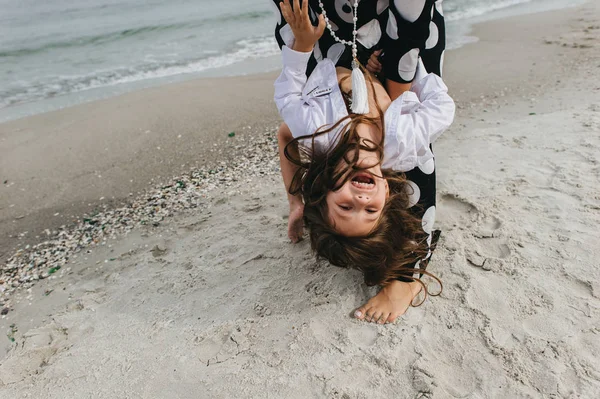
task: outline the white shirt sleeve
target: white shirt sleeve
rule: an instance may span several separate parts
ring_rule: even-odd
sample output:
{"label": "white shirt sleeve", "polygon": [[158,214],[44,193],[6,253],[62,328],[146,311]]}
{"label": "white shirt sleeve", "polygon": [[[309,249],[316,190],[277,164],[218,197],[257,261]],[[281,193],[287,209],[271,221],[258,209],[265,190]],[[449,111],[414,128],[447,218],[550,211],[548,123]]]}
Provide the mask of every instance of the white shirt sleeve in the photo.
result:
{"label": "white shirt sleeve", "polygon": [[382,167],[400,171],[408,171],[434,158],[430,146],[453,122],[455,111],[455,106],[454,102],[447,92],[447,88],[441,78],[434,74],[427,74],[420,59],[416,76],[410,91],[404,93],[392,103],[384,115],[385,127],[384,158]]}
{"label": "white shirt sleeve", "polygon": [[283,67],[280,75],[275,82],[275,92],[274,99],[279,112],[284,121],[290,129],[294,137],[309,135],[315,132],[317,128],[325,124],[323,110],[316,104],[303,96],[303,91],[307,81],[306,72],[307,66],[311,53],[298,52],[283,45],[282,50]]}
{"label": "white shirt sleeve", "polygon": [[[321,128],[325,129],[347,115],[346,107],[337,82],[337,77],[335,66],[331,60],[325,59],[320,61],[308,80],[305,75],[310,54],[295,51],[283,45],[282,50],[283,67],[280,75],[275,82],[275,91],[274,100],[281,116],[292,132],[293,137],[311,135]],[[337,131],[315,137],[316,151],[325,151],[338,141]]]}

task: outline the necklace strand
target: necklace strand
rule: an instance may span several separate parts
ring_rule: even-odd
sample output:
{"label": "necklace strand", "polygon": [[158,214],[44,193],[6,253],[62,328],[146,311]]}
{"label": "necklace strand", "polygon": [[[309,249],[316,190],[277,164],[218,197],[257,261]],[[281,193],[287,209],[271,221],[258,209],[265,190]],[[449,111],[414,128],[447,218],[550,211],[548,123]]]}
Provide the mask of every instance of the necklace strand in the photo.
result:
{"label": "necklace strand", "polygon": [[323,5],[322,0],[319,0],[318,2],[325,20],[327,28],[330,32],[331,35],[334,40],[345,45],[351,46],[352,52],[353,63],[356,62],[357,54],[356,35],[357,37],[357,11],[359,0],[354,0],[353,9],[353,31],[352,33],[353,37],[352,41],[345,40],[341,39],[336,35],[328,18],[325,9]]}

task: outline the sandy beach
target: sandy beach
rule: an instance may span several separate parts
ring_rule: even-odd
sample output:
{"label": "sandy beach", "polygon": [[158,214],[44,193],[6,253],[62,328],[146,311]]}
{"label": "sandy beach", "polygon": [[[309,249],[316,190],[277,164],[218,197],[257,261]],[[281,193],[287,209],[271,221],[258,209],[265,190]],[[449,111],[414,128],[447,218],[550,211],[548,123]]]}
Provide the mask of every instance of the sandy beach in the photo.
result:
{"label": "sandy beach", "polygon": [[[435,143],[438,171],[437,223],[443,234],[429,269],[445,283],[442,295],[412,309],[393,325],[378,326],[352,319],[351,313],[377,291],[364,285],[360,273],[315,262],[306,241],[294,246],[287,240],[286,200],[278,169],[274,139],[279,120],[272,98],[274,74],[196,80],[147,89],[0,125],[0,310],[0,398],[597,398],[600,391],[600,82],[600,3],[590,2],[574,8],[496,20],[477,25],[472,33],[479,41],[445,54],[445,79],[458,106],[455,124]],[[32,275],[26,270],[9,268],[26,258],[36,244],[49,239],[70,243],[77,253],[53,253],[55,260],[68,256],[68,262],[49,274],[49,265],[37,265],[38,279],[14,284],[15,274]]]}

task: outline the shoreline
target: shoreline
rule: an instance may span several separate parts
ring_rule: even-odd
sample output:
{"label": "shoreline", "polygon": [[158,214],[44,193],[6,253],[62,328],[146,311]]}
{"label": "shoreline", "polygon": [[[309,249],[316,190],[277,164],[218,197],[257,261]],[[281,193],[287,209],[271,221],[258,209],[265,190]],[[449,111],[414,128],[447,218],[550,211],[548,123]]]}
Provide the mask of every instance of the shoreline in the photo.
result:
{"label": "shoreline", "polygon": [[[17,104],[13,107],[0,109],[0,124],[34,116],[44,113],[57,111],[75,106],[97,101],[105,100],[136,91],[201,79],[205,79],[248,76],[267,73],[275,73],[279,68],[281,58],[277,55],[264,58],[252,58],[218,68],[211,68],[201,71],[184,73],[177,75],[170,75],[120,84],[88,89],[78,92],[67,93],[53,98],[47,98],[32,102]],[[448,43],[447,51],[455,50],[477,41],[477,37],[469,35],[475,25],[514,16],[521,16],[559,9],[568,9],[583,4],[586,0],[577,0],[572,4],[565,4],[564,0],[548,0],[543,2],[539,1],[527,2],[514,4],[490,11],[457,19],[450,18],[447,25],[448,34],[458,37],[454,43]]]}
{"label": "shoreline", "polygon": [[[170,178],[195,165],[224,162],[223,172],[238,180],[227,186],[226,174],[211,182],[201,175],[191,176],[209,189],[194,211],[177,213],[157,226],[142,225],[127,235],[97,243],[56,273],[12,297],[10,312],[0,317],[1,342],[0,387],[5,397],[199,397],[263,397],[266,391],[277,397],[571,397],[592,397],[600,388],[597,330],[600,302],[598,232],[600,200],[595,190],[600,182],[599,160],[600,90],[597,60],[600,52],[600,5],[591,3],[572,9],[488,22],[474,28],[481,41],[447,54],[445,79],[457,104],[456,122],[435,144],[438,174],[438,222],[444,233],[429,268],[445,282],[443,294],[408,312],[396,325],[382,326],[358,322],[348,315],[376,291],[364,285],[358,272],[316,263],[306,242],[292,246],[286,238],[286,201],[276,166],[276,153],[268,153],[278,120],[269,92],[271,74],[249,77],[233,88],[226,81],[184,83],[63,111],[60,125],[47,116],[14,130],[24,140],[8,151],[6,141],[0,141],[1,154],[30,150],[36,138],[22,135],[28,129],[52,135],[36,153],[40,164],[57,148],[82,134],[78,128],[96,120],[109,125],[113,159],[101,164],[103,178],[115,179],[114,185],[75,186],[84,200],[128,182],[125,170]],[[179,163],[123,157],[135,149],[140,157],[159,146]],[[238,157],[237,172],[227,162],[244,148],[253,148],[252,139],[265,148],[257,160]],[[209,115],[199,122],[197,109],[216,110],[226,102],[235,112]],[[78,160],[83,164],[102,161],[88,155],[108,144],[95,142]],[[48,178],[75,179],[78,185],[94,174],[87,175],[47,173]],[[212,148],[193,147],[192,139],[210,142]],[[186,131],[186,145],[175,145],[178,133]],[[237,123],[241,130],[229,138],[230,123]],[[209,99],[197,89],[211,90]],[[88,131],[82,142],[96,135]]]}

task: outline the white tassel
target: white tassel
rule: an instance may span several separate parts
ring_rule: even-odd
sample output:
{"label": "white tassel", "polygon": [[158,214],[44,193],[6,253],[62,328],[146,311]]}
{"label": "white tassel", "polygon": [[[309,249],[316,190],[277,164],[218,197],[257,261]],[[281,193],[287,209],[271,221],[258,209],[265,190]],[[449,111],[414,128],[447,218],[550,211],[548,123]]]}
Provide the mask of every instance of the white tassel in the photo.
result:
{"label": "white tassel", "polygon": [[353,113],[358,114],[365,114],[369,113],[369,101],[368,92],[364,75],[359,66],[358,61],[353,61],[353,66],[351,75],[352,83],[352,102],[351,109]]}

